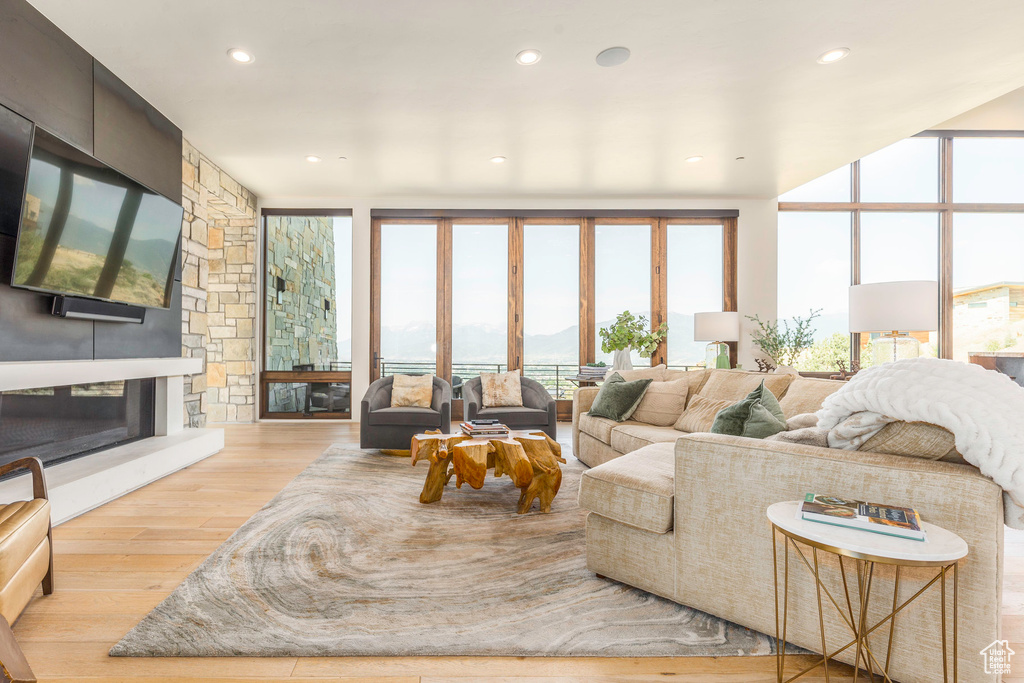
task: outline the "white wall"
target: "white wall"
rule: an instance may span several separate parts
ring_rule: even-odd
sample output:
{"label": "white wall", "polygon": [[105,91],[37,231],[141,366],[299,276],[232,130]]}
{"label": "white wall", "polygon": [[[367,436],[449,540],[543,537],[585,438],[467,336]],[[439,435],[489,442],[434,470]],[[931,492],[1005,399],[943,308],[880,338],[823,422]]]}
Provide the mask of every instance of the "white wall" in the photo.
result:
{"label": "white wall", "polygon": [[352,274],[352,376],[353,418],[358,420],[359,401],[368,386],[370,373],[369,329],[370,315],[370,209],[431,209],[556,210],[628,210],[647,211],[693,209],[735,209],[739,211],[738,228],[738,306],[744,328],[739,350],[739,362],[746,368],[754,368],[754,356],[748,333],[751,325],[741,316],[758,314],[763,318],[776,318],[777,270],[777,200],[697,199],[668,200],[643,198],[604,200],[589,198],[575,199],[478,197],[465,198],[409,197],[313,199],[290,197],[268,197],[260,199],[263,206],[275,208],[352,208],[353,267]]}

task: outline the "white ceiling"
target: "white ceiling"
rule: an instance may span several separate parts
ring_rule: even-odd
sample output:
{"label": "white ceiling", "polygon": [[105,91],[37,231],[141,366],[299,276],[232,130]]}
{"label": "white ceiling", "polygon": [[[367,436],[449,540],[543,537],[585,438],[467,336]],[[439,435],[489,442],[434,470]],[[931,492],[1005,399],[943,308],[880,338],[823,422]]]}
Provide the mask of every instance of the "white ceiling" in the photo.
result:
{"label": "white ceiling", "polygon": [[935,130],[979,130],[1024,131],[1024,88],[1020,88],[966,112],[934,126]]}
{"label": "white ceiling", "polygon": [[[179,125],[190,141],[260,196],[308,198],[414,196],[771,197],[863,155],[1024,86],[1024,3],[1019,0],[632,0],[124,0],[30,0],[42,12]],[[599,68],[593,59],[601,49],[621,45],[632,49],[632,59],[618,68]],[[827,67],[814,62],[818,54],[839,45],[853,49],[849,58]],[[541,49],[543,60],[531,67],[517,66],[513,56],[525,47]],[[225,54],[230,47],[243,47],[257,55],[253,65],[235,65]],[[304,161],[307,153],[324,157],[319,165]],[[509,161],[500,167],[487,160],[501,154]],[[685,156],[704,155],[703,163],[684,163]]]}

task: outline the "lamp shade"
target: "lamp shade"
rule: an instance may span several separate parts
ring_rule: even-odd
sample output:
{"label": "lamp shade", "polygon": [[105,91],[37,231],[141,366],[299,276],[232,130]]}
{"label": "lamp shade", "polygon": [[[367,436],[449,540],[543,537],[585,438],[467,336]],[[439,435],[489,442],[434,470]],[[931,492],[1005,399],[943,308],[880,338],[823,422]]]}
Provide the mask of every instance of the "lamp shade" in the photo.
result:
{"label": "lamp shade", "polygon": [[739,312],[699,312],[694,314],[694,340],[712,342],[734,342],[739,341]]}
{"label": "lamp shade", "polygon": [[849,328],[851,332],[926,331],[932,331],[938,329],[938,283],[934,281],[896,281],[851,286],[849,292]]}

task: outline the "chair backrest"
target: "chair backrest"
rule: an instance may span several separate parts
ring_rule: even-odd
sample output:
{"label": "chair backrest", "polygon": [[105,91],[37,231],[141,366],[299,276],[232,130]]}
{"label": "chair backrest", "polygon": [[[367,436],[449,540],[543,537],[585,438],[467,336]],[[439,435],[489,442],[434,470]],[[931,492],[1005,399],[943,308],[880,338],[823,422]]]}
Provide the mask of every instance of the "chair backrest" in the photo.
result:
{"label": "chair backrest", "polygon": [[[375,410],[390,407],[394,376],[386,376],[375,381],[369,386],[366,394],[370,401],[369,410]],[[439,411],[443,401],[444,393],[446,389],[450,392],[450,385],[444,379],[434,375],[432,379],[432,408]]]}
{"label": "chair backrest", "polygon": [[[524,407],[544,408],[552,398],[547,390],[539,381],[521,375],[520,381]],[[483,407],[482,392],[482,381],[479,375],[464,382],[463,387],[463,396],[475,398]]]}

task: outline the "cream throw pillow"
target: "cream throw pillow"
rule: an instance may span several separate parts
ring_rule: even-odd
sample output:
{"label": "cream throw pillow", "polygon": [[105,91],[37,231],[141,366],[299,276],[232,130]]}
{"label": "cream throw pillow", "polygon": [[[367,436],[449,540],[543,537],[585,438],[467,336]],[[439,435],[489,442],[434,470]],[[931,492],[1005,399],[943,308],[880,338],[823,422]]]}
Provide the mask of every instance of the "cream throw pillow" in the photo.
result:
{"label": "cream throw pillow", "polygon": [[432,403],[433,384],[431,375],[395,375],[393,383],[391,398],[391,407],[413,407],[430,408]]}
{"label": "cream throw pillow", "polygon": [[480,373],[483,408],[498,407],[523,407],[520,376],[517,370],[504,373]]}
{"label": "cream throw pillow", "polygon": [[710,399],[698,394],[692,398],[686,410],[674,424],[674,429],[685,432],[691,433],[710,432],[716,416],[719,411],[736,403],[736,401]]}
{"label": "cream throw pillow", "polygon": [[665,427],[671,426],[678,420],[686,405],[689,383],[685,378],[673,381],[652,382],[643,396],[639,405],[632,414],[631,419],[646,424]]}

